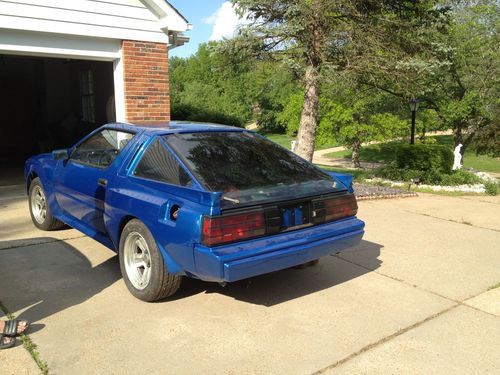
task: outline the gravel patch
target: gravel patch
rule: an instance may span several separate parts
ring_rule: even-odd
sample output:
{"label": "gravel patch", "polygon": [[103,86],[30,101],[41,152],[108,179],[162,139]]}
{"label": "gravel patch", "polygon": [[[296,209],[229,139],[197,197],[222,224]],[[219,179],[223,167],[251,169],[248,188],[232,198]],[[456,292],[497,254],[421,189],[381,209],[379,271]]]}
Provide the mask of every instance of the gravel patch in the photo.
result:
{"label": "gravel patch", "polygon": [[357,199],[357,200],[380,199],[390,198],[413,197],[419,196],[416,193],[411,191],[399,189],[391,187],[382,186],[378,186],[356,183],[353,184],[355,194]]}

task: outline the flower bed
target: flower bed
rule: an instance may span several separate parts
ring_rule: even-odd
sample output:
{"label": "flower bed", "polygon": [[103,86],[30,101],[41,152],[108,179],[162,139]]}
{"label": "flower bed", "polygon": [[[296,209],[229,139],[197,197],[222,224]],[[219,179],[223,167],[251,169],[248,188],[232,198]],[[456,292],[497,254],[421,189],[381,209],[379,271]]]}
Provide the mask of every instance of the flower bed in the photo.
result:
{"label": "flower bed", "polygon": [[438,185],[420,184],[414,184],[410,182],[393,181],[385,179],[379,178],[375,178],[371,179],[366,179],[367,182],[377,184],[386,184],[393,187],[399,187],[418,186],[418,188],[431,190],[434,191],[460,192],[471,193],[485,193],[486,189],[484,184],[473,184],[465,185],[445,186]]}
{"label": "flower bed", "polygon": [[354,192],[358,201],[360,200],[377,199],[395,198],[408,197],[414,197],[418,195],[415,192],[402,190],[403,189],[395,189],[391,187],[385,186],[364,184],[358,183],[354,183]]}

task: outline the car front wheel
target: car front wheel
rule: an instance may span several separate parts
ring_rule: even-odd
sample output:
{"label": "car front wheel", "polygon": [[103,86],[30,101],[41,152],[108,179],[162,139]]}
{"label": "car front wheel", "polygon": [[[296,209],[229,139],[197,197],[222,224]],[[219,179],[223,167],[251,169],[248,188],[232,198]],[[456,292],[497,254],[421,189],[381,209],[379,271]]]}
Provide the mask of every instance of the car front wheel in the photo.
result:
{"label": "car front wheel", "polygon": [[127,287],[132,294],[139,299],[147,302],[151,302],[165,298],[174,294],[180,287],[181,275],[173,275],[169,273],[154,239],[147,227],[140,220],[134,219],[126,224],[122,232],[120,240],[119,256],[121,272]]}
{"label": "car front wheel", "polygon": [[30,214],[33,222],[36,227],[42,230],[46,230],[47,231],[59,229],[64,227],[64,223],[54,218],[51,214],[44,188],[43,187],[39,178],[37,176],[31,183],[29,189],[29,204]]}

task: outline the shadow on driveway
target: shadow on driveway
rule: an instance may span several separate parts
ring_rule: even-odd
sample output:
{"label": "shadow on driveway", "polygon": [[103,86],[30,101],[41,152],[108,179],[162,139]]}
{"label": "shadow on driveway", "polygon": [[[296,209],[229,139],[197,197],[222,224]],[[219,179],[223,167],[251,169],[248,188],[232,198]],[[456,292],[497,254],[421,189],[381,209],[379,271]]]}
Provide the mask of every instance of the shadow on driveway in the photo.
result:
{"label": "shadow on driveway", "polygon": [[117,256],[112,256],[94,267],[84,253],[65,242],[49,237],[40,237],[31,240],[38,242],[24,247],[26,240],[0,241],[0,248],[8,243],[8,248],[0,249],[0,299],[11,312],[26,309],[20,317],[36,322],[55,313],[86,301],[121,278]]}
{"label": "shadow on driveway", "polygon": [[194,279],[184,278],[181,288],[171,299],[182,299],[198,293],[219,293],[238,300],[268,307],[324,290],[343,283],[363,275],[379,267],[382,262],[378,259],[382,245],[363,240],[354,248],[345,251],[341,253],[349,252],[351,255],[350,260],[354,262],[358,254],[366,262],[368,258],[371,270],[369,270],[352,264],[334,255],[321,258],[318,265],[313,266],[302,269],[287,269],[227,284],[224,288],[216,283],[205,282]]}
{"label": "shadow on driveway", "polygon": [[[121,279],[117,254],[110,257],[104,248],[101,264],[94,260],[94,267],[86,255],[86,249],[80,250],[62,241],[48,237],[35,238],[37,245],[23,246],[23,240],[8,241],[9,248],[0,250],[0,299],[10,311],[25,310],[20,316],[33,322],[37,322],[60,311],[84,302]],[[336,256],[329,256],[321,259],[318,265],[301,269],[288,269],[229,284],[223,288],[219,284],[184,278],[181,288],[174,297],[158,302],[164,303],[185,298],[201,293],[219,293],[243,302],[266,306],[271,306],[324,290],[358,277],[371,271],[343,260]],[[357,247],[346,251],[362,256],[365,260],[368,255],[375,269],[382,263],[377,259],[380,253],[381,245],[363,240]],[[99,256],[92,250],[93,257]],[[21,247],[15,247],[17,241]],[[0,242],[0,247],[7,244]]]}

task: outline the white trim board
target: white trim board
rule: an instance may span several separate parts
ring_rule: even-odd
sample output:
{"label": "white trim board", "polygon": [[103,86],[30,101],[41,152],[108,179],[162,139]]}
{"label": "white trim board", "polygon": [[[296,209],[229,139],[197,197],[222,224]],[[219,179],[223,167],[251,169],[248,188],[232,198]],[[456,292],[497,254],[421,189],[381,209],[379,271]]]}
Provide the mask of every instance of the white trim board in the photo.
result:
{"label": "white trim board", "polygon": [[0,29],[0,54],[7,54],[37,56],[61,58],[66,58],[108,61],[113,61],[121,57],[121,40],[83,37],[26,31],[6,30]]}

